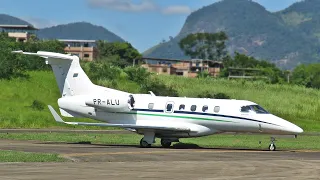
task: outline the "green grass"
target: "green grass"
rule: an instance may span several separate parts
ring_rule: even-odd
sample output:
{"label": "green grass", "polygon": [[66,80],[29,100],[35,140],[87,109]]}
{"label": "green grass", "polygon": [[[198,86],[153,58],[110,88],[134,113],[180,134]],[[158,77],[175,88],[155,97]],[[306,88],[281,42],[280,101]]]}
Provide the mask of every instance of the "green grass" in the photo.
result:
{"label": "green grass", "polygon": [[[208,91],[214,93],[225,93],[235,99],[246,99],[257,103],[264,107],[272,113],[290,121],[302,127],[305,131],[314,132],[320,132],[320,104],[319,100],[320,94],[319,90],[290,85],[272,85],[259,82],[240,81],[220,79],[195,79],[173,76],[158,76],[164,83],[178,91],[180,96],[194,97],[201,93]],[[34,100],[42,101],[45,105],[51,104],[58,111],[57,100],[60,96],[60,94],[52,71],[47,72],[29,72],[30,77],[28,80],[22,79],[4,80],[0,80],[0,128],[74,128],[73,126],[61,125],[56,123],[53,119],[47,107],[41,111],[30,108]],[[107,128],[94,127],[78,126],[75,128],[84,129],[105,129]],[[94,121],[87,119],[81,119],[65,118],[65,120],[72,121]]]}
{"label": "green grass", "polygon": [[[0,139],[21,140],[35,140],[57,142],[89,143],[100,143],[108,145],[139,145],[139,142],[142,136],[135,134],[89,134],[67,133],[19,133],[5,134],[0,134]],[[267,149],[270,143],[270,137],[266,135],[214,135],[198,138],[180,139],[181,143],[195,144],[201,147],[220,148],[234,148],[241,149],[241,148],[248,149]],[[306,136],[298,136],[298,138],[282,138],[278,137],[276,143],[278,150],[286,150],[284,149],[293,150],[301,149],[306,150],[320,150],[320,136]],[[160,140],[157,138],[155,146],[160,146]]]}
{"label": "green grass", "polygon": [[[54,75],[52,71],[39,71],[37,72],[28,72],[30,79],[24,79],[0,80],[0,128],[66,128],[89,129],[113,129],[111,128],[90,127],[84,126],[80,126],[74,127],[56,123],[53,118],[46,105],[51,105],[58,111],[57,99],[61,97]],[[44,110],[36,110],[30,107],[35,99],[45,104]],[[74,121],[81,121],[94,122],[93,120],[87,119],[64,118],[65,120]]]}
{"label": "green grass", "polygon": [[59,158],[57,154],[53,154],[35,153],[24,152],[14,151],[8,151],[0,150],[0,162],[62,162],[66,160],[60,157]]}

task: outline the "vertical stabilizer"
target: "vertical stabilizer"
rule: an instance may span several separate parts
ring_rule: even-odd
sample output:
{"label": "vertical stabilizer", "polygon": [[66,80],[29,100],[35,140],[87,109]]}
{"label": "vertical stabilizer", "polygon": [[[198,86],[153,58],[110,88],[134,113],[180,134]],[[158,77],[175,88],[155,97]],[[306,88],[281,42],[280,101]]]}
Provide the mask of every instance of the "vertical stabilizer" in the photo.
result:
{"label": "vertical stabilizer", "polygon": [[46,58],[46,63],[52,67],[59,89],[61,93],[62,97],[69,96],[88,94],[93,90],[94,86],[93,84],[80,66],[79,57],[56,53],[40,51],[36,53],[31,53],[19,51],[15,51],[14,53],[19,53],[23,54],[39,56],[45,58]]}

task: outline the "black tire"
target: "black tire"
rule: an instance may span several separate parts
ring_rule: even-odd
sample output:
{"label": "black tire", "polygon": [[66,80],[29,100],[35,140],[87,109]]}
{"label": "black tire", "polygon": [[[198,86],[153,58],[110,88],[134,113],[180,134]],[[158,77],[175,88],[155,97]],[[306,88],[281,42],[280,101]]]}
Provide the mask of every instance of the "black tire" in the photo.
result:
{"label": "black tire", "polygon": [[167,148],[169,148],[171,146],[172,142],[168,140],[164,139],[161,139],[161,143],[162,147]]}
{"label": "black tire", "polygon": [[147,148],[151,147],[151,144],[150,144],[142,138],[140,141],[140,147],[143,148]]}
{"label": "black tire", "polygon": [[269,151],[276,151],[276,148],[275,143],[274,145],[273,143],[269,145]]}

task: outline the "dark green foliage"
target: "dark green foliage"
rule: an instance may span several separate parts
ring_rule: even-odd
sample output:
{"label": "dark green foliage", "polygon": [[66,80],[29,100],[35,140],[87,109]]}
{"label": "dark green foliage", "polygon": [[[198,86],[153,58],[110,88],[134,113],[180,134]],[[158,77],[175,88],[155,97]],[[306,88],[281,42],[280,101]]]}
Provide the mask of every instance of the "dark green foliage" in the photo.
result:
{"label": "dark green foliage", "polygon": [[234,58],[229,57],[225,57],[223,60],[223,66],[228,68],[223,69],[220,75],[220,77],[228,77],[229,73],[227,69],[231,67],[236,68],[245,68],[258,69],[254,71],[247,71],[246,73],[247,77],[248,75],[253,76],[267,77],[267,82],[274,83],[280,83],[284,82],[284,72],[281,70],[274,64],[267,61],[262,60],[258,60],[253,57],[250,57],[244,54],[236,53],[234,57]]}
{"label": "dark green foliage", "polygon": [[211,76],[208,71],[199,71],[197,74],[197,78],[210,78]]}
{"label": "dark green foliage", "polygon": [[9,79],[13,77],[15,77],[22,76],[25,71],[27,66],[26,62],[24,62],[22,58],[15,55],[10,52],[14,50],[20,49],[21,45],[15,42],[15,39],[11,38],[8,37],[6,33],[1,33],[0,36],[0,78],[3,79]]}
{"label": "dark green foliage", "polygon": [[98,47],[99,55],[99,59],[98,57],[97,61],[102,62],[106,61],[113,64],[114,65],[122,67],[125,67],[133,64],[133,60],[140,60],[142,56],[141,55],[130,43],[126,42],[114,42],[114,43],[102,41],[98,41],[97,45]]}
{"label": "dark green foliage", "polygon": [[124,40],[118,36],[104,28],[104,27],[93,25],[89,23],[83,22],[76,22],[78,23],[73,23],[46,28],[42,29],[37,32],[37,36],[41,39],[75,39],[96,40],[106,40],[110,42],[114,42],[116,41],[120,42],[124,42]]}
{"label": "dark green foliage", "polygon": [[160,96],[166,96],[177,97],[179,96],[178,93],[173,87],[169,86],[169,87],[165,85],[166,84],[160,81],[160,80],[155,77],[149,77],[141,84],[140,84],[142,91],[142,93],[148,93],[148,91],[152,91],[155,95]]}
{"label": "dark green foliage", "polygon": [[38,100],[34,100],[31,106],[30,106],[32,109],[40,111],[44,110],[45,106],[46,105],[42,102]]}
{"label": "dark green foliage", "polygon": [[292,73],[291,82],[294,84],[300,85],[313,88],[317,88],[320,89],[320,64],[311,64],[309,65],[300,65],[296,67]]}
{"label": "dark green foliage", "polygon": [[100,79],[103,80],[117,80],[120,76],[122,70],[118,67],[112,65],[112,64],[104,62],[105,63],[90,62],[86,62],[88,63],[84,63],[84,68],[85,70],[92,80],[96,81]]}
{"label": "dark green foliage", "polygon": [[162,82],[146,70],[145,68],[137,66],[135,67],[127,67],[124,69],[119,68],[121,67],[115,66],[109,62],[82,62],[81,65],[82,67],[88,75],[90,79],[96,83],[110,88],[114,88],[119,89],[123,85],[120,83],[125,83],[125,85],[129,85],[131,87],[125,87],[123,90],[136,93],[149,93],[149,91],[153,91],[156,95],[171,96],[178,96],[178,92],[171,87],[168,87]]}
{"label": "dark green foliage", "polygon": [[196,96],[199,98],[203,98],[218,99],[231,99],[230,96],[226,95],[228,94],[222,93],[217,93],[213,94],[215,93],[211,93],[208,91],[206,91]]}
{"label": "dark green foliage", "polygon": [[212,98],[210,99],[214,98],[214,94],[209,92],[210,91],[206,91],[202,93],[197,95],[198,98]]}
{"label": "dark green foliage", "polygon": [[215,60],[221,60],[225,55],[226,57],[226,49],[225,43],[228,38],[225,32],[219,32],[217,33],[200,33],[190,34],[181,40],[179,43],[180,48],[184,51],[186,55],[190,56],[192,58],[204,59]]}
{"label": "dark green foliage", "polygon": [[141,67],[128,67],[123,71],[128,75],[128,79],[137,83],[141,88],[141,93],[147,93],[150,91],[151,91],[157,95],[164,96],[178,96],[178,94],[176,90],[175,90],[171,87],[167,87],[165,84],[155,77],[152,77],[151,75],[145,68]]}
{"label": "dark green foliage", "polygon": [[25,77],[24,72],[27,70],[40,70],[49,69],[49,66],[44,63],[44,59],[39,57],[29,56],[24,56],[17,54],[13,54],[12,51],[21,50],[30,52],[45,51],[59,52],[62,53],[64,52],[64,45],[57,41],[40,41],[35,39],[32,41],[24,43],[20,42],[16,42],[14,38],[9,38],[6,33],[0,33],[0,79],[6,78],[4,79],[9,79],[13,77]]}
{"label": "dark green foliage", "polygon": [[150,72],[148,72],[146,68],[139,67],[135,67],[129,66],[131,67],[126,67],[124,70],[124,72],[128,75],[128,79],[135,82],[140,84],[144,83],[145,79],[150,77]]}
{"label": "dark green foliage", "polygon": [[230,99],[230,96],[226,95],[228,94],[222,93],[218,93],[214,95],[214,98],[217,99]]}

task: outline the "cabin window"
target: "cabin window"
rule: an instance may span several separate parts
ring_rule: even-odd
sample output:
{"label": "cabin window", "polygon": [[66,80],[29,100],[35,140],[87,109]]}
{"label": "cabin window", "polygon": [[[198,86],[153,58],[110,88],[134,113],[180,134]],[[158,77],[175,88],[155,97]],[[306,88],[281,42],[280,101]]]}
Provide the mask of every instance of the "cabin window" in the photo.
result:
{"label": "cabin window", "polygon": [[192,105],[190,109],[192,111],[196,111],[197,106],[196,105]]}
{"label": "cabin window", "polygon": [[168,103],[166,106],[166,112],[173,112],[173,104],[172,103]]}
{"label": "cabin window", "polygon": [[214,108],[214,112],[217,113],[220,111],[220,106],[215,106]]}
{"label": "cabin window", "polygon": [[262,106],[256,105],[252,105],[250,106],[251,110],[252,110],[258,114],[268,114],[270,113],[261,107]]}
{"label": "cabin window", "polygon": [[204,112],[207,112],[208,110],[208,106],[206,105],[205,104],[202,108],[203,113]]}
{"label": "cabin window", "polygon": [[252,109],[248,106],[242,106],[241,108],[241,112],[246,113],[250,112],[248,111]]}
{"label": "cabin window", "polygon": [[185,105],[183,104],[182,103],[179,107],[180,112],[181,111],[185,110]]}
{"label": "cabin window", "polygon": [[148,109],[153,109],[154,107],[154,103],[149,103],[148,105]]}

